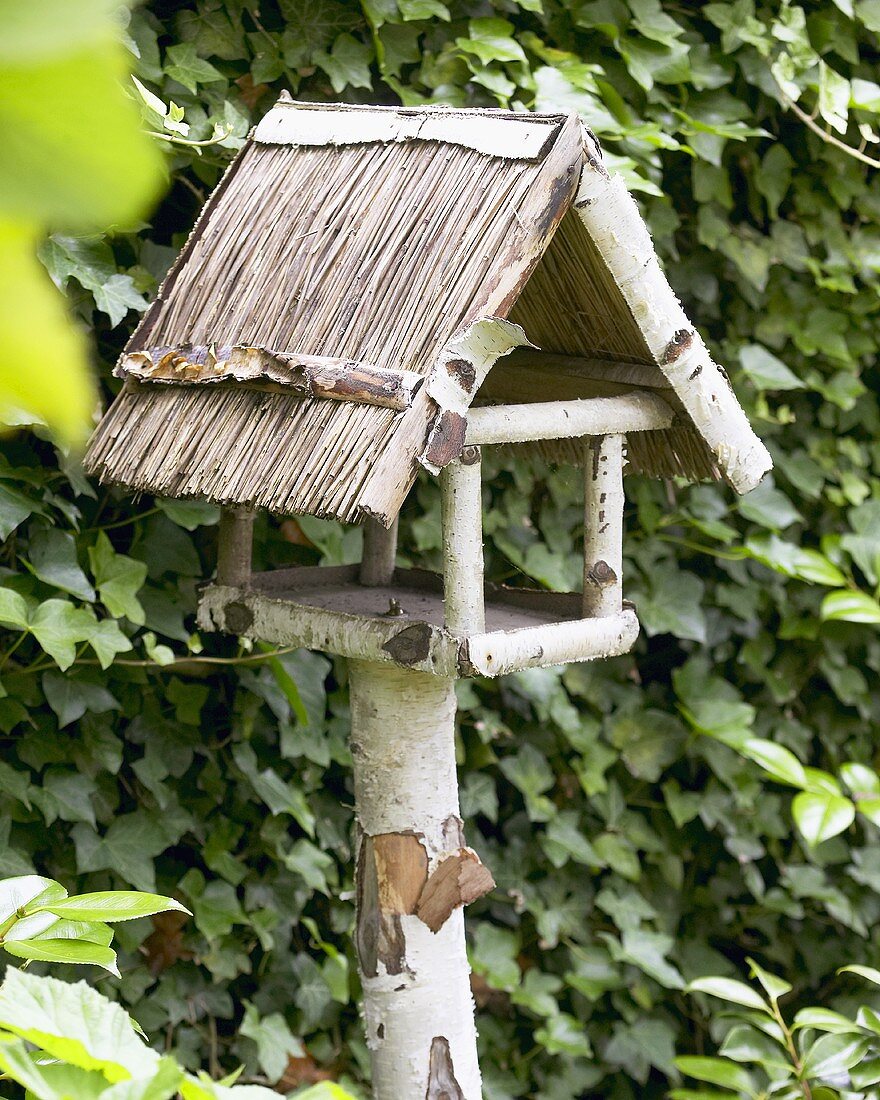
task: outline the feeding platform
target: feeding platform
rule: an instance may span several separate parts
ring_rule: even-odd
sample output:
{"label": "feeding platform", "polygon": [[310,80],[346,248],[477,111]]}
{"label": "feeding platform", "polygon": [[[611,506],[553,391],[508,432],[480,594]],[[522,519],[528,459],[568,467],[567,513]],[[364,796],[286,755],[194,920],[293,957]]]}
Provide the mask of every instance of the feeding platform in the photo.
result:
{"label": "feeding platform", "polygon": [[490,587],[485,590],[485,630],[461,637],[445,629],[443,583],[436,575],[418,570],[396,570],[386,584],[367,588],[359,582],[359,566],[281,569],[254,575],[248,588],[211,585],[202,596],[199,621],[206,628],[287,645],[301,646],[351,658],[380,662],[451,678],[481,675],[493,677],[524,668],[620,655],[631,648],[639,632],[635,613],[630,607],[604,619],[583,618],[580,595]]}

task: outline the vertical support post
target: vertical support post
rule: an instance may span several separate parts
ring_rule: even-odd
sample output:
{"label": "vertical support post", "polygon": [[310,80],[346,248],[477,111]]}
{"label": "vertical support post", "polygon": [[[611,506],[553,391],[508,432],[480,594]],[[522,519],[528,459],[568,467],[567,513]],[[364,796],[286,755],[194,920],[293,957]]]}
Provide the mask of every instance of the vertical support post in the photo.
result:
{"label": "vertical support post", "polygon": [[617,615],[622,609],[622,547],[624,502],[623,469],[625,439],[624,435],[610,435],[589,440],[585,473],[583,617]]}
{"label": "vertical support post", "polygon": [[[454,740],[456,699],[453,680],[379,663],[350,660],[351,735],[358,834],[356,874],[357,914],[356,941],[363,992],[366,1036],[372,1059],[374,1100],[481,1100],[481,1082],[477,1059],[474,1009],[465,944],[462,904],[491,888],[493,880],[472,851],[464,847],[458,797]],[[463,896],[460,885],[472,875],[483,876],[480,887]],[[455,898],[448,896],[454,882]]]}
{"label": "vertical support post", "polygon": [[218,538],[217,584],[235,587],[247,587],[250,582],[252,567],[252,549],[254,512],[241,508],[225,508],[221,510]]}
{"label": "vertical support post", "polygon": [[485,625],[482,524],[481,477],[480,451],[478,447],[467,447],[461,457],[445,466],[440,473],[444,569],[445,627],[454,634],[482,633]]}
{"label": "vertical support post", "polygon": [[391,527],[387,529],[377,520],[368,517],[363,526],[363,551],[359,578],[362,586],[377,587],[389,584],[392,580],[396,561],[398,522],[396,517]]}

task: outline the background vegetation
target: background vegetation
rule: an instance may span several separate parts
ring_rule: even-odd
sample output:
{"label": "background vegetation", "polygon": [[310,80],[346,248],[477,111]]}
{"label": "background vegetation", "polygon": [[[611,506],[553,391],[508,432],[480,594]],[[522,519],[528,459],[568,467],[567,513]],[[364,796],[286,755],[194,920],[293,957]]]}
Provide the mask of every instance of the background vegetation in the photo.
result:
{"label": "background vegetation", "polygon": [[[166,144],[171,187],[149,226],[99,237],[50,235],[40,257],[97,343],[106,398],[115,386],[108,370],[233,152],[282,87],[304,98],[578,109],[638,192],[676,289],[725,364],[777,462],[775,477],[740,502],[720,487],[629,481],[628,586],[646,629],[631,658],[461,685],[460,764],[470,835],[500,884],[470,915],[487,1098],[660,1097],[679,1080],[674,1054],[703,1055],[728,1026],[682,987],[695,976],[743,974],[747,954],[794,983],[791,1003],[854,1009],[854,983],[835,973],[845,963],[879,964],[880,860],[870,772],[842,771],[845,761],[876,766],[879,668],[880,458],[876,355],[880,333],[880,193],[873,182],[880,13],[878,0],[764,4],[589,0],[441,4],[440,0],[264,0],[156,0],[132,13],[125,31],[149,128]],[[357,1088],[367,1065],[353,998],[348,718],[344,666],[304,651],[269,657],[194,631],[196,587],[214,568],[215,508],[124,496],[95,487],[47,442],[39,423],[6,439],[0,464],[0,621],[6,624],[0,678],[0,876],[45,873],[79,892],[129,885],[178,897],[195,915],[169,913],[119,926],[120,977],[99,982],[185,1065],[221,1072],[245,1061],[245,1078],[290,1091],[328,1077]],[[485,491],[489,573],[567,589],[578,580],[580,486],[573,470],[492,466]],[[352,560],[360,534],[328,523],[260,520],[258,564]],[[435,484],[425,478],[404,509],[403,550],[414,563],[439,564],[439,507]],[[791,785],[821,797],[794,827]],[[801,771],[767,740],[846,783]],[[49,372],[49,348],[31,369]]]}

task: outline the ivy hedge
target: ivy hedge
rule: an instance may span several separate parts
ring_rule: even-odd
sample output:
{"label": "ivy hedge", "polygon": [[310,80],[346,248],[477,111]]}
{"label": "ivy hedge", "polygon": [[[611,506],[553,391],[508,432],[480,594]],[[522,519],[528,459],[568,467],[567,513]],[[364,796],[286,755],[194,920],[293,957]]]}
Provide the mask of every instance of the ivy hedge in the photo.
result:
{"label": "ivy hedge", "polygon": [[[627,590],[645,627],[632,657],[461,685],[458,751],[469,836],[495,874],[499,889],[472,908],[469,924],[488,1100],[659,1097],[681,1082],[673,1057],[711,1052],[727,1026],[683,986],[697,976],[741,974],[748,955],[794,984],[793,1002],[852,1010],[854,992],[838,967],[880,964],[880,855],[871,774],[878,761],[880,457],[876,354],[880,340],[880,194],[875,183],[879,1],[686,4],[659,0],[367,0],[362,4],[322,0],[155,0],[132,12],[126,31],[147,123],[167,148],[169,189],[150,226],[100,237],[50,236],[40,255],[99,349],[105,397],[116,387],[109,369],[235,148],[283,87],[306,99],[495,105],[580,111],[638,195],[674,284],[731,377],[777,464],[771,479],[740,501],[724,488],[629,480]],[[274,654],[194,631],[196,587],[213,570],[218,512],[211,506],[123,496],[94,486],[34,428],[7,437],[0,460],[0,620],[4,623],[0,661],[0,877],[40,872],[81,893],[127,885],[178,897],[195,915],[169,913],[119,926],[120,976],[99,981],[166,1050],[217,1075],[244,1062],[244,1080],[273,1084],[282,1093],[332,1078],[362,1096],[367,1059],[355,1006],[348,716],[345,665],[305,651]],[[487,566],[492,579],[528,578],[554,589],[578,584],[581,488],[576,470],[486,463]],[[257,566],[356,560],[360,532],[316,520],[260,519]],[[439,501],[434,481],[423,479],[403,510],[403,554],[418,565],[439,566]],[[813,794],[811,816],[792,808],[792,786]]]}

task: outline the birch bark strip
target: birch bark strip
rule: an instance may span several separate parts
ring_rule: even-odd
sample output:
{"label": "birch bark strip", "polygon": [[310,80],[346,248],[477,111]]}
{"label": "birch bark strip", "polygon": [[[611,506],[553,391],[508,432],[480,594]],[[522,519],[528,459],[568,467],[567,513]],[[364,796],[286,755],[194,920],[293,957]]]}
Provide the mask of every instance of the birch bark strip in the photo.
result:
{"label": "birch bark strip", "polygon": [[583,612],[585,616],[606,617],[620,614],[622,607],[622,546],[624,495],[623,482],[624,436],[610,435],[590,441],[585,472]]}
{"label": "birch bark strip", "polygon": [[367,1042],[372,1055],[374,1100],[424,1100],[445,1094],[465,1100],[481,1100],[481,1088],[462,909],[455,909],[435,933],[415,913],[420,885],[462,842],[454,746],[455,700],[453,680],[359,661],[349,662],[356,815],[360,837],[357,870],[358,922],[357,934]]}
{"label": "birch bark strip", "polygon": [[389,584],[392,579],[396,562],[398,523],[397,517],[389,528],[369,517],[364,523],[363,534],[363,548],[359,582],[367,587],[377,587]]}
{"label": "birch bark strip", "polygon": [[481,484],[481,463],[478,450],[474,448],[474,452],[447,464],[440,473],[444,571],[445,627],[451,634],[458,635],[483,632],[485,625]]}
{"label": "birch bark strip", "polygon": [[240,508],[226,508],[221,510],[218,539],[217,584],[245,588],[249,586],[252,572],[252,551],[254,512]]}
{"label": "birch bark strip", "polygon": [[469,410],[465,440],[468,445],[526,442],[539,439],[558,439],[664,429],[672,424],[673,414],[666,402],[654,393],[636,392],[624,396],[479,407]]}

